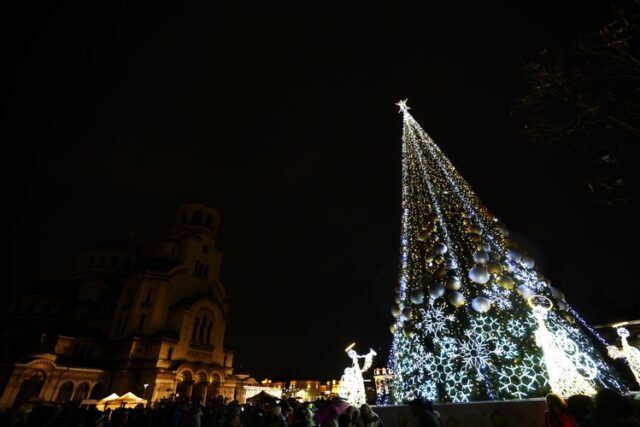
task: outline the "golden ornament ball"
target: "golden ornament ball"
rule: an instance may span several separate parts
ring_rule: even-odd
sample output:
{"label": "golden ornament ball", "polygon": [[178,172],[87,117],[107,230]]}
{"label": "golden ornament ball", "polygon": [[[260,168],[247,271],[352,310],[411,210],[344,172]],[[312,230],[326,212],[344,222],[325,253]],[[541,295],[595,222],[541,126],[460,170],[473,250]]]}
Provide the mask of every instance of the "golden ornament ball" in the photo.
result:
{"label": "golden ornament ball", "polygon": [[500,274],[502,271],[502,267],[500,263],[494,261],[490,261],[485,264],[485,265],[489,274],[495,275],[496,274]]}
{"label": "golden ornament ball", "polygon": [[470,233],[469,238],[473,243],[478,243],[481,241],[482,237],[481,235],[475,234],[471,234]]}
{"label": "golden ornament ball", "polygon": [[504,274],[502,274],[496,278],[496,283],[502,287],[506,289],[513,289],[515,286],[515,281],[511,276]]}
{"label": "golden ornament ball", "polygon": [[447,270],[446,269],[441,267],[436,270],[434,274],[436,278],[443,278],[446,276],[447,272]]}
{"label": "golden ornament ball", "polygon": [[429,235],[429,231],[427,229],[423,229],[419,231],[418,236],[417,236],[419,241],[423,242],[426,241]]}
{"label": "golden ornament ball", "polygon": [[465,304],[465,300],[463,295],[459,292],[455,291],[456,292],[452,292],[447,295],[447,299],[450,304],[457,308],[460,307]]}

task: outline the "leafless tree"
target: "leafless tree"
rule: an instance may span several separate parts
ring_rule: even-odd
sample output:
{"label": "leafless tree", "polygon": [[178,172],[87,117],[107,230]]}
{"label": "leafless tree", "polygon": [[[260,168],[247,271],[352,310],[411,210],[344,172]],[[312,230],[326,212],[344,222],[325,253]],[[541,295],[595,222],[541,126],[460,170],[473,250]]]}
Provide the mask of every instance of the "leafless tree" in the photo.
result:
{"label": "leafless tree", "polygon": [[524,63],[523,70],[527,90],[516,102],[516,110],[523,121],[523,134],[533,142],[567,149],[577,158],[585,173],[586,184],[596,200],[612,205],[630,200],[637,188],[629,184],[630,163],[638,157],[640,139],[640,0],[633,0],[617,6],[612,6],[612,19],[596,33],[580,36],[576,45],[572,49],[559,53],[542,51],[535,60]]}

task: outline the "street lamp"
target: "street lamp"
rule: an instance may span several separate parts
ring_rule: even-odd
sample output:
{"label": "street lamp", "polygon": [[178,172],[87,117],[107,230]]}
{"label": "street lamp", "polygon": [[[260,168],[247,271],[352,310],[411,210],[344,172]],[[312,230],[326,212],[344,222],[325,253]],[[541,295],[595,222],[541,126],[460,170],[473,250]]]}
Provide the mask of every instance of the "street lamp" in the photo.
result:
{"label": "street lamp", "polygon": [[149,385],[150,384],[146,383],[142,385],[144,386],[143,399],[147,400],[146,399],[146,392],[147,388]]}

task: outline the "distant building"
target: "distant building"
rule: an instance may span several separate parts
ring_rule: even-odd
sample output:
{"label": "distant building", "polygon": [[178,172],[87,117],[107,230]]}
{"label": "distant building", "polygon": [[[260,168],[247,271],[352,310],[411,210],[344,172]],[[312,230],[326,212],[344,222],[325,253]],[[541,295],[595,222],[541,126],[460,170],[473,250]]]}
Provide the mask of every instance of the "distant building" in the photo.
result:
{"label": "distant building", "polygon": [[0,305],[0,316],[3,325],[0,336],[4,344],[0,354],[0,409],[14,407],[31,400],[62,402],[104,397],[111,392],[120,393],[131,392],[150,401],[176,396],[201,401],[219,396],[233,400],[240,387],[233,370],[233,352],[223,346],[229,306],[227,295],[219,279],[222,254],[215,246],[221,218],[216,210],[200,203],[181,206],[177,213],[176,225],[168,239],[159,244],[151,255],[132,241],[114,242],[94,248],[79,256],[75,269],[67,281],[43,283],[24,289]]}
{"label": "distant building", "polygon": [[265,379],[260,382],[260,385],[256,384],[245,387],[248,398],[263,391],[277,397],[286,399],[291,398],[298,399],[302,401],[314,401],[322,398],[326,399],[338,396],[339,380],[331,380],[327,381],[303,379]]}
{"label": "distant building", "polygon": [[390,391],[391,385],[393,378],[393,374],[390,368],[384,367],[379,368],[375,368],[374,371],[375,391],[377,396],[380,401],[384,401],[386,397],[390,396]]}

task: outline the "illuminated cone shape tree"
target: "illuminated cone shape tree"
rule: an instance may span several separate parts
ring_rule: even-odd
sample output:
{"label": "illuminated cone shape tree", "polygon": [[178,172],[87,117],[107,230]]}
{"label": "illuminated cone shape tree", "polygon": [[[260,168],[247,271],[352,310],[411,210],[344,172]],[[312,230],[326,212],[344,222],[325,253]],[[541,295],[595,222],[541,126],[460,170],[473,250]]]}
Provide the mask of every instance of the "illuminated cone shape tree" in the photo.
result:
{"label": "illuminated cone shape tree", "polygon": [[433,141],[410,115],[403,100],[399,104],[404,120],[402,159],[402,210],[400,276],[392,314],[397,318],[392,326],[393,338],[389,364],[394,376],[391,392],[391,401],[400,402],[417,397],[433,400],[458,402],[495,399],[517,399],[542,396],[552,391],[567,397],[572,394],[593,394],[603,386],[624,392],[626,386],[598,348],[604,349],[607,343],[565,302],[563,293],[551,286],[534,268],[534,260],[521,252],[508,238],[509,233],[503,224],[486,210],[469,186]]}

